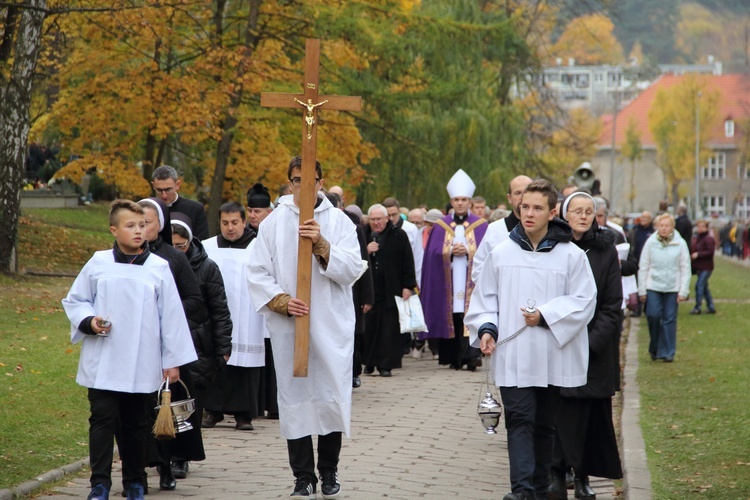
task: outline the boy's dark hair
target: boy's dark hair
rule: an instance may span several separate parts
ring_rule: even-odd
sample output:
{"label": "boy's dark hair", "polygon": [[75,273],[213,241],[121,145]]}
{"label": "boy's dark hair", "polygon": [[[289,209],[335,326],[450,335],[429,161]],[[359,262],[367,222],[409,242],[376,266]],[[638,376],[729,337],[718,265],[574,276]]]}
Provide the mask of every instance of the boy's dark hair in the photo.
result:
{"label": "boy's dark hair", "polygon": [[110,204],[109,219],[109,226],[116,226],[119,224],[120,214],[121,211],[126,210],[135,214],[142,215],[144,214],[143,208],[133,201],[124,199],[116,199]]}
{"label": "boy's dark hair", "polygon": [[152,176],[152,180],[166,180],[171,178],[176,181],[179,179],[178,171],[172,167],[168,165],[162,165],[154,170]]}
{"label": "boy's dark hair", "polygon": [[[290,162],[288,167],[287,176],[288,180],[291,180],[292,172],[296,167],[301,170],[302,164],[302,160],[301,156],[295,156]],[[322,167],[319,161],[316,160],[315,163],[316,176],[319,180],[323,178]]]}
{"label": "boy's dark hair", "polygon": [[557,191],[553,184],[544,179],[536,179],[529,184],[524,191],[524,193],[535,192],[540,193],[547,198],[550,210],[554,209],[557,204],[558,196]]}
{"label": "boy's dark hair", "polygon": [[245,221],[246,217],[246,212],[244,207],[239,203],[232,201],[231,202],[227,202],[221,205],[219,210],[221,218],[221,213],[228,214],[235,213],[239,213],[242,221]]}
{"label": "boy's dark hair", "polygon": [[389,198],[384,199],[382,203],[383,206],[387,208],[393,207],[400,208],[400,204],[399,204],[398,200],[392,197],[387,197]]}

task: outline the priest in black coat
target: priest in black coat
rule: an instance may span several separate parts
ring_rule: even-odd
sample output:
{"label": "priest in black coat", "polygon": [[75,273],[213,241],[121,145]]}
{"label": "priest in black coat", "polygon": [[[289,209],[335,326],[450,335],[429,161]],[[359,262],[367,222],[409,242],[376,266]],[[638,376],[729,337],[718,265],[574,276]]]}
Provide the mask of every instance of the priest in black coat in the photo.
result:
{"label": "priest in black coat", "polygon": [[202,203],[179,196],[178,194],[181,184],[177,171],[172,167],[167,165],[163,165],[154,170],[152,177],[152,186],[158,198],[167,205],[170,212],[178,212],[187,215],[193,224],[193,235],[200,240],[204,240],[209,237],[208,224],[204,207]]}
{"label": "priest in black coat", "polygon": [[410,242],[405,232],[394,226],[388,219],[384,205],[376,204],[368,209],[369,225],[365,230],[366,239],[369,243],[367,247],[373,271],[375,298],[373,307],[365,316],[364,354],[365,374],[373,374],[376,367],[381,376],[391,376],[391,369],[402,367],[403,345],[399,324],[399,317],[394,296],[400,296],[407,300],[417,285],[412,252]]}

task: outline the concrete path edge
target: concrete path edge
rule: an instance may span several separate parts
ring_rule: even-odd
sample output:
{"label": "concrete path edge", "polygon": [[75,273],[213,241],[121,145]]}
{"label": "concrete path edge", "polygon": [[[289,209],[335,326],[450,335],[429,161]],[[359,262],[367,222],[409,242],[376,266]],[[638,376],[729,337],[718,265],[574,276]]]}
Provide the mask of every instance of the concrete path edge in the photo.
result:
{"label": "concrete path edge", "polygon": [[638,333],[640,326],[639,318],[631,317],[627,343],[625,351],[625,359],[623,393],[623,403],[621,423],[621,441],[620,445],[623,465],[623,486],[625,498],[629,500],[648,500],[652,499],[651,488],[651,479],[646,456],[645,445],[640,424],[640,394],[637,380],[638,360]]}
{"label": "concrete path edge", "polygon": [[40,489],[46,484],[52,483],[57,481],[68,475],[78,472],[89,463],[89,457],[80,460],[49,471],[38,476],[32,480],[23,483],[11,489],[6,489],[0,490],[0,500],[12,500],[28,496]]}

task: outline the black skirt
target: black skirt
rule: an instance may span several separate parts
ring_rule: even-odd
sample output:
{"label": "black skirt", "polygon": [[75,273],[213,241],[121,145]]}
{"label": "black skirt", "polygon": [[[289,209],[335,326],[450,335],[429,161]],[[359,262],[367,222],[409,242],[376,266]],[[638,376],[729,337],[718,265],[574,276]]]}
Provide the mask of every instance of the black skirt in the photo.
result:
{"label": "black skirt", "polygon": [[368,367],[387,369],[402,368],[403,340],[400,331],[398,312],[394,302],[393,308],[386,306],[386,301],[376,301],[372,308],[365,316],[365,333],[363,339],[363,363]]}
{"label": "black skirt", "polygon": [[612,407],[611,398],[591,399],[561,397],[556,415],[557,439],[556,443],[560,445],[564,465],[571,466],[577,474],[614,479],[622,478],[622,469],[612,417]]}
{"label": "black skirt", "polygon": [[262,367],[240,367],[227,365],[218,371],[216,379],[207,392],[205,408],[209,411],[224,414],[242,415],[247,418],[255,418],[259,415],[258,402],[261,373]]}

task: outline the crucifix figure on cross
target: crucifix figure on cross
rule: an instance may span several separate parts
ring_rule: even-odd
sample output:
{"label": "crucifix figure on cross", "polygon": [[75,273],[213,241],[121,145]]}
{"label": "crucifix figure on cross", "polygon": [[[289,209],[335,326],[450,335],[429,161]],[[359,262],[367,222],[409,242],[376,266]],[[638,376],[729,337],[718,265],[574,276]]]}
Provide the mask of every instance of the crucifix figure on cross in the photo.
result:
{"label": "crucifix figure on cross", "polygon": [[[315,203],[317,198],[315,168],[316,156],[316,143],[318,123],[317,116],[320,109],[333,110],[360,111],[362,106],[362,97],[348,96],[318,95],[318,89],[320,46],[320,40],[307,38],[305,57],[304,94],[277,93],[261,92],[261,106],[266,107],[297,108],[301,105],[305,108],[303,118],[301,158],[302,156],[299,214],[300,224],[313,219]],[[312,239],[300,237],[298,248],[297,291],[296,298],[302,301],[309,306],[311,295],[310,289],[312,266]],[[308,372],[308,363],[310,319],[309,315],[295,317],[295,344],[293,373],[295,377],[306,377]]]}

